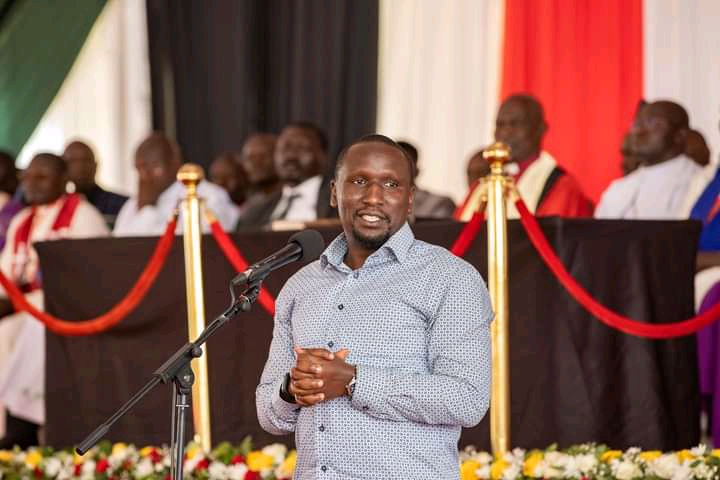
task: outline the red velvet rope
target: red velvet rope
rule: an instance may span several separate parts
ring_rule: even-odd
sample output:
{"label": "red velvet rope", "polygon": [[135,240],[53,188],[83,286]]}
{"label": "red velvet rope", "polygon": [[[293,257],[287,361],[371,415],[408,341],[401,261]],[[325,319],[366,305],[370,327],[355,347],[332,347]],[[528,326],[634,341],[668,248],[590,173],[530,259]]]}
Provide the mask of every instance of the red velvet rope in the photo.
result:
{"label": "red velvet rope", "polygon": [[485,217],[483,213],[475,213],[467,223],[466,223],[458,237],[451,247],[450,251],[457,256],[461,257],[465,254],[483,226]]}
{"label": "red velvet rope", "polygon": [[80,336],[98,334],[116,325],[137,307],[155,281],[165,262],[174,242],[174,234],[177,221],[175,216],[168,222],[165,232],[158,242],[151,258],[138,279],[126,296],[108,312],[93,319],[80,321],[71,321],[63,320],[48,314],[38,309],[29,303],[18,287],[0,272],[0,282],[17,311],[25,311],[40,321],[51,331],[59,335],[74,336]]}
{"label": "red velvet rope", "polygon": [[720,303],[699,315],[679,322],[664,324],[650,324],[637,321],[620,315],[597,302],[569,273],[548,243],[535,218],[522,200],[517,199],[515,205],[520,215],[520,219],[532,243],[546,264],[574,299],[603,323],[622,332],[641,337],[656,339],[666,339],[689,335],[696,332],[720,318]]}
{"label": "red velvet rope", "polygon": [[[212,234],[218,245],[228,260],[238,272],[242,271],[248,268],[248,263],[244,258],[231,239],[223,229],[219,221],[213,215],[205,214],[211,229]],[[275,309],[275,302],[273,297],[265,288],[261,288],[258,297],[257,301],[270,315],[274,315]]]}

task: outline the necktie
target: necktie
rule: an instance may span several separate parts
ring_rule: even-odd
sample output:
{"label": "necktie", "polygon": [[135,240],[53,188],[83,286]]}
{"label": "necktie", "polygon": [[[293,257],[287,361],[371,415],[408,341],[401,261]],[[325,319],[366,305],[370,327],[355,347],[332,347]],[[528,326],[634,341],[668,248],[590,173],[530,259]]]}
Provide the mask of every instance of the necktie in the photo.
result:
{"label": "necktie", "polygon": [[289,212],[292,205],[295,200],[301,196],[297,193],[293,193],[286,197],[285,198],[285,204],[283,208],[273,216],[273,220],[284,220]]}

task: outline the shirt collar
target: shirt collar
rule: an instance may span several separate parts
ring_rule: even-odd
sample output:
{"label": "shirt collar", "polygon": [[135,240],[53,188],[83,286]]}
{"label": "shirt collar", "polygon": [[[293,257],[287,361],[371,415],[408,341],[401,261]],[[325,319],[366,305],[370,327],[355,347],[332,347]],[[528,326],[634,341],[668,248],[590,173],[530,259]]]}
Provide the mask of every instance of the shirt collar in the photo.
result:
{"label": "shirt collar", "polygon": [[[372,258],[381,258],[391,253],[399,263],[403,263],[407,257],[409,251],[415,239],[413,232],[407,222],[395,233],[388,240],[388,241],[368,258],[368,262]],[[331,242],[320,257],[321,268],[325,268],[329,264],[339,268],[343,263],[348,250],[347,241],[344,233],[342,233]]]}

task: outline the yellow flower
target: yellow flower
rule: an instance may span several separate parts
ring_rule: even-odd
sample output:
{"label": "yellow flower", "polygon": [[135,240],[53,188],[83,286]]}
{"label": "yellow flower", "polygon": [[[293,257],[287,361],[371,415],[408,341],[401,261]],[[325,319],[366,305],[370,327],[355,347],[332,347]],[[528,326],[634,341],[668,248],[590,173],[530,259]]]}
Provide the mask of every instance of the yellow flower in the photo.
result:
{"label": "yellow flower", "polygon": [[278,472],[280,477],[292,477],[294,473],[296,465],[297,457],[297,452],[293,449],[288,455],[279,467]]}
{"label": "yellow flower", "polygon": [[128,446],[124,443],[115,443],[112,448],[111,454],[114,455],[119,455],[126,451]]}
{"label": "yellow flower", "polygon": [[84,457],[80,455],[75,452],[73,452],[73,463],[74,465],[78,465],[84,463]]}
{"label": "yellow flower", "polygon": [[678,452],[677,451],[677,456],[680,462],[684,462],[686,460],[693,460],[696,458],[694,454],[689,450],[685,449]]}
{"label": "yellow flower", "polygon": [[42,455],[38,450],[33,450],[29,452],[26,457],[25,460],[26,465],[32,468],[36,467],[43,459]]}
{"label": "yellow flower", "polygon": [[492,480],[499,480],[502,478],[504,470],[511,465],[503,459],[500,459],[493,462],[491,469],[490,475]]}
{"label": "yellow flower", "polygon": [[201,454],[203,450],[202,450],[201,446],[195,443],[191,443],[193,444],[189,444],[186,450],[186,454],[188,459],[191,459]]}
{"label": "yellow flower", "polygon": [[712,452],[712,456],[719,457],[720,457],[720,449],[713,449]]}
{"label": "yellow flower", "polygon": [[609,450],[602,454],[600,458],[602,462],[609,462],[614,459],[620,458],[622,455],[622,451],[618,450]]}
{"label": "yellow flower", "polygon": [[[147,446],[142,448],[139,452],[140,457],[145,457],[149,456],[151,452],[156,448],[152,446]],[[188,453],[188,458],[193,458],[189,455]],[[189,446],[188,451],[191,450]]]}
{"label": "yellow flower", "polygon": [[639,458],[647,462],[650,462],[662,456],[662,452],[660,451],[654,450],[656,451],[646,451],[639,454]]}
{"label": "yellow flower", "polygon": [[10,463],[14,457],[14,455],[12,451],[6,450],[0,450],[0,462]]}
{"label": "yellow flower", "polygon": [[460,470],[461,476],[461,480],[477,480],[478,478],[476,472],[480,467],[480,463],[476,461],[472,460],[467,460],[462,463]]}
{"label": "yellow flower", "polygon": [[273,457],[264,453],[260,451],[253,451],[248,453],[246,460],[247,466],[250,471],[258,472],[262,470],[272,468],[274,461]]}
{"label": "yellow flower", "polygon": [[543,452],[537,450],[533,450],[530,454],[524,461],[523,470],[523,475],[530,477],[535,477],[535,470],[539,463],[543,460],[544,456]]}

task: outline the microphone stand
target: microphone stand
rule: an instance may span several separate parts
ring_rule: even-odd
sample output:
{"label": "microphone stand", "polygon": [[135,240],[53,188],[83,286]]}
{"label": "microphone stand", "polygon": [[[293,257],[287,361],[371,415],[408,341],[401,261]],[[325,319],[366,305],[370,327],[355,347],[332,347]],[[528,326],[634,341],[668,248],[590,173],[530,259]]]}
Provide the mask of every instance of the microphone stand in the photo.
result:
{"label": "microphone stand", "polygon": [[220,328],[241,312],[248,312],[252,305],[256,301],[263,277],[247,285],[243,292],[237,297],[233,284],[230,284],[231,306],[209,324],[195,340],[184,345],[163,363],[153,374],[151,379],[110,417],[83,440],[75,449],[79,455],[83,455],[106,435],[112,425],[124,415],[157,385],[161,383],[166,384],[172,382],[174,389],[171,413],[172,419],[170,451],[172,456],[171,475],[172,480],[181,480],[183,473],[184,442],[187,410],[191,406],[190,397],[195,377],[190,365],[191,360],[202,355],[201,345]]}

